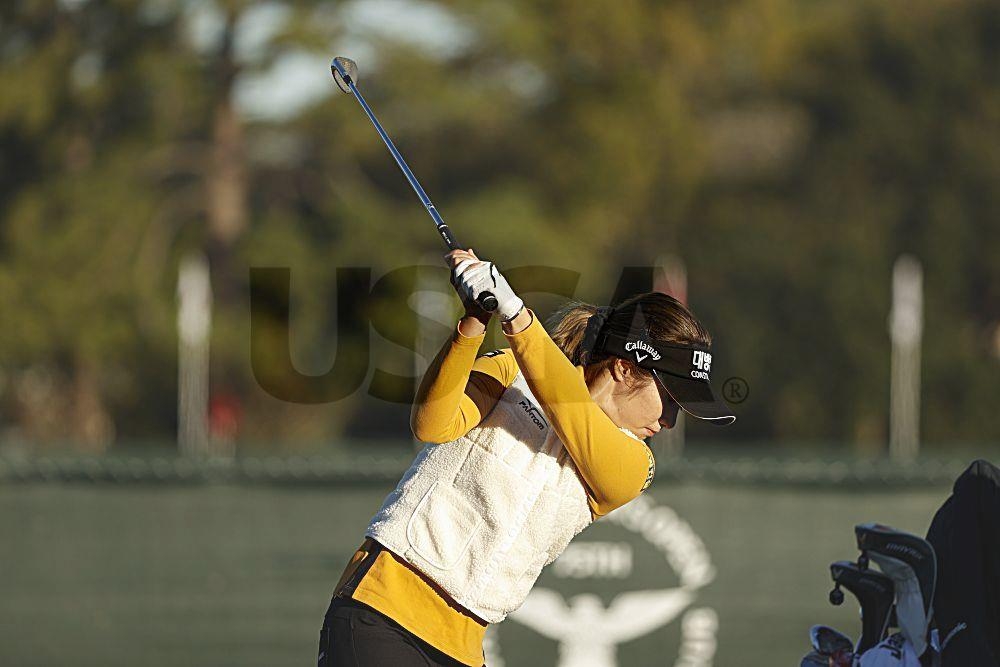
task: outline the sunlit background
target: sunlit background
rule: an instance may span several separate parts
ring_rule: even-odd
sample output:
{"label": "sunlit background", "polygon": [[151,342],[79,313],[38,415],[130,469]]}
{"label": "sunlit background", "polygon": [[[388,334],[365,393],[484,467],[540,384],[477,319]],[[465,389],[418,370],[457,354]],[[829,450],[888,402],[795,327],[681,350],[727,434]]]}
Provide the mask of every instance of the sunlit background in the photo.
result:
{"label": "sunlit background", "polygon": [[[611,638],[619,665],[793,665],[808,649],[808,626],[825,622],[857,635],[856,605],[829,606],[829,562],[856,557],[852,525],[876,519],[922,535],[957,474],[972,458],[1000,458],[1000,10],[992,0],[769,0],[701,1],[360,0],[339,2],[212,0],[13,0],[0,10],[0,665],[311,665],[329,593],[373,514],[416,452],[407,422],[415,383],[460,314],[430,219],[356,102],[335,87],[328,68],[335,54],[358,61],[360,89],[460,241],[498,265],[543,317],[569,298],[603,304],[652,288],[684,299],[713,333],[714,377],[734,406],[738,421],[724,430],[689,420],[653,441],[658,476],[640,509],[674,519],[597,522],[538,581],[566,598],[597,594],[610,614],[623,592],[675,587],[692,561],[711,568],[689,610],[634,637]],[[559,665],[562,637],[516,616],[489,632],[489,667]]]}

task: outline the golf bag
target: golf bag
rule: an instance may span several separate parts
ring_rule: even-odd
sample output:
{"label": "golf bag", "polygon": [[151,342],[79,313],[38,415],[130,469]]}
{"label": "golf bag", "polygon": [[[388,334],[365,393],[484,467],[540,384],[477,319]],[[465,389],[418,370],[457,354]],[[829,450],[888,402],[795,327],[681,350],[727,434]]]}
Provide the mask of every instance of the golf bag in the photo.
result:
{"label": "golf bag", "polygon": [[942,646],[942,667],[1000,667],[1000,469],[984,460],[973,462],[955,482],[952,494],[937,512],[926,535],[938,556],[938,580],[934,603],[936,623]]}
{"label": "golf bag", "polygon": [[[861,553],[856,563],[841,560],[830,565],[835,586],[829,597],[832,604],[842,604],[844,587],[857,597],[862,613],[862,634],[851,652],[847,636],[824,626],[814,626],[810,632],[813,649],[800,664],[865,667],[1000,667],[1000,490],[1000,470],[985,461],[976,461],[956,480],[952,495],[937,512],[925,539],[878,524],[863,524],[855,527],[856,544]],[[881,571],[868,568],[873,560]],[[898,628],[899,632],[890,635],[891,628]]]}

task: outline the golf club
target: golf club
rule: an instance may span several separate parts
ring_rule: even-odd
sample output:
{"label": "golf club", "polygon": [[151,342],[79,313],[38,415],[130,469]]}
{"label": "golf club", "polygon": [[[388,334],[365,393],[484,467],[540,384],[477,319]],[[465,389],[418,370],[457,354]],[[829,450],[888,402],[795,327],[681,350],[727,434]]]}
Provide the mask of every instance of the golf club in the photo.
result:
{"label": "golf club", "polygon": [[862,631],[855,650],[860,654],[871,648],[884,639],[890,626],[895,595],[893,582],[889,577],[873,569],[862,569],[855,563],[848,561],[836,561],[829,566],[835,586],[830,595],[831,603],[838,605],[844,602],[844,595],[840,588],[842,586],[852,593],[857,599],[861,609]]}
{"label": "golf club", "polygon": [[[438,232],[450,250],[461,249],[461,247],[401,155],[382,127],[357,87],[358,69],[357,65],[353,60],[343,57],[335,57],[331,64],[331,72],[336,83],[340,90],[355,97],[389,150],[399,167],[435,223]],[[483,292],[477,299],[478,306],[489,312],[494,311],[498,305],[497,299],[490,292]]]}
{"label": "golf club", "polygon": [[884,574],[893,581],[896,595],[896,616],[899,628],[913,646],[918,656],[923,654],[928,645],[928,629],[934,615],[933,602],[937,578],[937,558],[933,547],[926,539],[880,524],[868,523],[855,526],[856,543],[863,556],[875,561]]}

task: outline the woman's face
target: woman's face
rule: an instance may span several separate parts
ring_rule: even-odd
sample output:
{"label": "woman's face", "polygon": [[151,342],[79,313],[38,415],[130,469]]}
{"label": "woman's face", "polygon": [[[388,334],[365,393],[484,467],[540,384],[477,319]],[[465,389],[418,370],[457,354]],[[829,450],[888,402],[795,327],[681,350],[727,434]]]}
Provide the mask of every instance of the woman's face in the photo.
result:
{"label": "woman's face", "polygon": [[611,373],[614,383],[606,411],[617,425],[630,431],[642,440],[651,437],[662,428],[671,428],[675,423],[678,406],[654,378],[642,378],[642,384],[635,389],[636,379],[628,377],[627,368],[617,363],[612,369]]}

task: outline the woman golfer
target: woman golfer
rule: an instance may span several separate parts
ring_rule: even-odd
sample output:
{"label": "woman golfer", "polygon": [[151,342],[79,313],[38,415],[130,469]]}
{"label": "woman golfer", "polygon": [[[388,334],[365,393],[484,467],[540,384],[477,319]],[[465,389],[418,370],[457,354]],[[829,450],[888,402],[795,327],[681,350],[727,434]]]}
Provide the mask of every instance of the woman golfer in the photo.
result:
{"label": "woman golfer", "polygon": [[[369,524],[362,543],[339,580],[321,631],[318,665],[333,667],[404,667],[412,665],[483,665],[483,636],[489,623],[498,623],[522,604],[544,566],[557,558],[573,537],[597,519],[630,501],[647,488],[654,476],[654,459],[644,440],[675,423],[678,406],[695,417],[726,425],[736,419],[708,383],[712,364],[709,334],[681,303],[661,293],[640,294],[610,309],[577,304],[564,309],[548,333],[491,262],[480,261],[471,251],[455,250],[446,256],[466,313],[429,368],[417,392],[410,423],[417,438],[427,442]],[[490,315],[475,306],[475,297],[487,290],[500,302],[496,311],[510,347],[477,357]]]}

